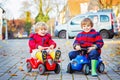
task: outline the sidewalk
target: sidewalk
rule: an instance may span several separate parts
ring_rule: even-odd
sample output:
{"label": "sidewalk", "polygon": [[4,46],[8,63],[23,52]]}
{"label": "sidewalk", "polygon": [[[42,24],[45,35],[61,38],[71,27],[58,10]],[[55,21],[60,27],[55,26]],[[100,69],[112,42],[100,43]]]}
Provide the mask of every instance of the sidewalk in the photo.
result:
{"label": "sidewalk", "polygon": [[120,80],[120,69],[117,68],[120,66],[120,55],[116,54],[115,53],[116,44],[119,44],[116,42],[111,41],[113,40],[104,40],[105,42],[105,44],[103,48],[102,49],[102,55],[101,55],[104,62],[106,69],[105,67],[105,72],[103,74],[99,74],[99,76],[97,77],[93,77],[90,75],[84,75],[84,74],[80,72],[76,72],[72,74],[66,73],[67,66],[69,62],[68,53],[69,51],[73,50],[72,45],[73,40],[72,39],[68,40],[62,39],[55,39],[56,43],[57,41],[58,48],[59,46],[62,52],[61,59],[62,60],[63,60],[60,64],[61,68],[61,72],[58,74],[53,73],[55,72],[47,72],[43,75],[39,75],[38,72],[38,70],[33,70],[32,72],[28,73],[27,74],[26,65],[26,59],[30,57],[29,50],[27,44],[28,39],[21,39],[19,40],[15,39],[17,40],[0,41],[0,80]]}

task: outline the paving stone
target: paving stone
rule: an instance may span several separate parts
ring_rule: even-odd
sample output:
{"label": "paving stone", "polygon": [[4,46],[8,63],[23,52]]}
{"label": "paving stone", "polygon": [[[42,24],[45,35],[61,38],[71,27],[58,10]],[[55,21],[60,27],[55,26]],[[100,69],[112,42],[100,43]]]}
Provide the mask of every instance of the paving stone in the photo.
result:
{"label": "paving stone", "polygon": [[[105,45],[107,45],[102,48],[102,52],[101,56],[103,60],[105,63],[105,68],[106,74],[102,74],[100,73],[99,72],[98,77],[93,77],[89,74],[90,75],[85,75],[81,72],[76,72],[72,74],[66,73],[67,69],[67,66],[70,61],[68,55],[69,52],[73,50],[72,44],[74,40],[72,39],[68,40],[64,39],[54,39],[57,43],[57,49],[59,46],[62,53],[62,54],[60,59],[62,60],[60,64],[61,68],[61,70],[59,74],[55,74],[54,71],[49,72],[49,71],[42,75],[39,74],[37,69],[32,70],[32,72],[28,73],[26,67],[26,59],[30,57],[28,45],[28,39],[19,39],[21,40],[15,39],[17,40],[7,40],[6,43],[2,42],[0,42],[0,46],[3,46],[0,49],[0,80],[8,80],[6,79],[13,80],[119,80],[120,78],[120,72],[117,68],[119,67],[120,55],[116,56],[111,55],[111,53],[115,53],[115,51],[114,51],[117,44],[117,43],[112,44],[115,46],[112,46],[111,44],[112,40],[103,40],[105,41]],[[19,67],[22,67],[23,69],[23,71],[20,71]],[[16,77],[15,75],[11,76],[12,72],[14,74],[16,74]],[[118,41],[117,39],[116,41]]]}

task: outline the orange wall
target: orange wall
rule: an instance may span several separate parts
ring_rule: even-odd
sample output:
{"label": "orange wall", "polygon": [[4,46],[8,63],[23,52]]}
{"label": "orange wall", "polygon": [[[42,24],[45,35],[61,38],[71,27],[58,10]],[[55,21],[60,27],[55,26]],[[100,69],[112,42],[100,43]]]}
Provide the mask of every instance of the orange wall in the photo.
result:
{"label": "orange wall", "polygon": [[[68,7],[70,11],[70,15],[71,17],[81,13],[80,10],[80,3],[85,3],[91,1],[89,0],[68,0]],[[114,6],[119,3],[120,3],[120,0],[113,0],[113,4]],[[110,0],[107,0],[108,3]]]}
{"label": "orange wall", "polygon": [[[112,0],[112,5],[114,6],[118,4],[119,2],[120,4],[120,0]],[[109,1],[111,0],[107,0],[107,3],[111,2]]]}
{"label": "orange wall", "polygon": [[80,3],[88,2],[90,0],[68,0],[68,5],[70,12],[70,16],[74,16],[78,14],[80,14]]}

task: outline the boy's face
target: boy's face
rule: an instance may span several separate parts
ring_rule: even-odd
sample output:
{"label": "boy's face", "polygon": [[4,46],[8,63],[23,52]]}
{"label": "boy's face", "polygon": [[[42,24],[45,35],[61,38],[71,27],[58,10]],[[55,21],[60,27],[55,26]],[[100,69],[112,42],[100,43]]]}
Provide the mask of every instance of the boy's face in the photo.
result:
{"label": "boy's face", "polygon": [[90,32],[91,28],[92,29],[91,25],[83,25],[82,28],[85,32]]}
{"label": "boy's face", "polygon": [[44,36],[46,35],[47,31],[47,29],[39,29],[38,32],[39,35]]}

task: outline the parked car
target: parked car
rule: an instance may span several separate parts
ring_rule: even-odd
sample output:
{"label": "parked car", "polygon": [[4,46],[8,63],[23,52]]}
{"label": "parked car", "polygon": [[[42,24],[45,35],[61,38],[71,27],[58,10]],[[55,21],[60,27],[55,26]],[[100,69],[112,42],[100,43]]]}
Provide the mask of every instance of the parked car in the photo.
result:
{"label": "parked car", "polygon": [[100,10],[96,12],[86,12],[88,13],[78,15],[69,20],[67,23],[60,25],[56,26],[55,29],[55,36],[59,37],[60,38],[66,38],[66,32],[68,33],[68,37],[71,38],[75,37],[80,31],[82,31],[81,27],[80,25],[82,20],[87,17],[91,19],[93,21],[94,25],[93,27],[99,32],[100,32],[100,33],[103,38],[108,38],[106,39],[113,38],[114,35],[117,34],[118,30],[117,32],[117,24],[116,17],[112,10]]}
{"label": "parked car", "polygon": [[27,32],[23,32],[23,33],[18,32],[17,37],[18,38],[27,38],[28,37],[28,33]]}

